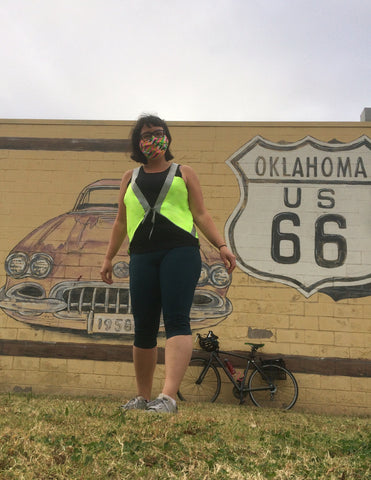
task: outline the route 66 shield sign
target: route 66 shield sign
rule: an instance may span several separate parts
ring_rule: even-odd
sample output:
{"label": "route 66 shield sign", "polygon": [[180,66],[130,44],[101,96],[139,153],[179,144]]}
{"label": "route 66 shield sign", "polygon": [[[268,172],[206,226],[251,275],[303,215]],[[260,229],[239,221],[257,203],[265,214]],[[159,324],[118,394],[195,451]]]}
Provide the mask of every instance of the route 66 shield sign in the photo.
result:
{"label": "route 66 shield sign", "polygon": [[[295,143],[274,143],[257,136],[242,147],[228,159],[227,163],[237,176],[240,189],[240,200],[226,224],[226,237],[237,258],[237,264],[245,272],[260,279],[279,282],[294,287],[307,297],[320,290],[338,298],[364,296],[364,288],[371,283],[371,141],[366,135],[350,143],[325,143],[309,136]],[[346,289],[352,294],[343,294]],[[365,293],[371,295],[371,289]]]}

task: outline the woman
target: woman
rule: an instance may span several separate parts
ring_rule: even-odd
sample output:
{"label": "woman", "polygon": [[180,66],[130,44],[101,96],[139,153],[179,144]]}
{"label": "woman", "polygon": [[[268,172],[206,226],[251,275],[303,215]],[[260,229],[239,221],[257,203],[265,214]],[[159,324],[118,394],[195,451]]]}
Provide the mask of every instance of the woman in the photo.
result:
{"label": "woman", "polygon": [[[193,346],[189,315],[201,268],[198,236],[194,224],[220,252],[220,256],[230,274],[235,267],[235,257],[228,248],[205,207],[199,181],[193,169],[187,165],[180,166],[171,162],[173,157],[170,151],[171,135],[165,122],[156,116],[148,115],[139,118],[132,132],[132,158],[143,165],[123,175],[120,191],[119,206],[101,273],[102,281],[112,284],[112,262],[127,234],[129,238],[130,266],[129,265],[131,302],[135,326],[133,356],[137,387],[137,396],[124,405],[123,409],[141,409],[157,412],[177,412],[175,397],[190,360]],[[150,401],[154,373],[157,361],[157,337],[162,310],[166,334],[165,357],[165,380],[162,392],[156,400]]]}

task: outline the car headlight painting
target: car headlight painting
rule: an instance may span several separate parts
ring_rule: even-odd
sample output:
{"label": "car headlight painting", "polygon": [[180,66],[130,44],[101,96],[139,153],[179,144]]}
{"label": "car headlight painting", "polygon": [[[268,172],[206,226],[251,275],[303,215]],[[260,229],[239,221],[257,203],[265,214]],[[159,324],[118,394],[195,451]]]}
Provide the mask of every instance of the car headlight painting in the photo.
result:
{"label": "car headlight painting", "polygon": [[52,257],[44,253],[35,253],[29,259],[28,255],[22,252],[17,252],[9,255],[8,256],[5,262],[5,269],[8,275],[17,279],[25,277],[44,278],[48,276],[53,267],[53,261]]}
{"label": "car headlight painting", "polygon": [[218,263],[210,266],[204,263],[202,263],[201,273],[199,279],[198,284],[199,288],[208,284],[209,284],[217,288],[225,288],[229,286],[231,282],[231,278],[223,264]]}
{"label": "car headlight painting", "polygon": [[218,264],[216,264],[211,267],[210,272],[210,277],[212,284],[216,286],[216,287],[223,288],[227,287],[230,283],[231,281],[230,276],[227,271],[224,265]]}
{"label": "car headlight painting", "polygon": [[10,254],[7,258],[5,262],[5,269],[7,274],[15,278],[19,278],[24,277],[26,273],[28,268],[28,258],[26,254],[21,252]]}
{"label": "car headlight painting", "polygon": [[126,262],[120,261],[122,262],[117,262],[113,267],[113,274],[118,278],[127,278],[129,275],[129,266]]}
{"label": "car headlight painting", "polygon": [[30,271],[32,277],[40,278],[44,278],[49,275],[53,266],[53,260],[49,255],[41,253],[37,253],[32,256],[30,262]]}

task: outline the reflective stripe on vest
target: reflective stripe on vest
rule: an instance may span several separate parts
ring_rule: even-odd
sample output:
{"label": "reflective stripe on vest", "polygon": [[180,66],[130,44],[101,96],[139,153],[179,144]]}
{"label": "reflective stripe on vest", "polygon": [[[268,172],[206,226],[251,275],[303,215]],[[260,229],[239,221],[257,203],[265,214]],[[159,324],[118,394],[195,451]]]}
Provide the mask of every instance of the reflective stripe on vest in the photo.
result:
{"label": "reflective stripe on vest", "polygon": [[[144,222],[148,215],[152,215],[151,221],[152,225],[150,238],[153,231],[156,212],[166,217],[173,223],[186,231],[195,237],[198,237],[193,221],[193,216],[189,209],[188,200],[184,202],[184,195],[187,194],[184,180],[180,177],[174,182],[175,175],[177,170],[178,164],[172,163],[160,192],[153,207],[151,207],[136,182],[137,177],[141,167],[134,169],[132,174],[131,181],[124,199],[127,209],[127,229],[130,242],[139,224]],[[170,190],[173,190],[170,196],[176,195],[175,201],[170,203],[166,200]],[[183,205],[179,205],[178,199],[183,199]],[[182,184],[178,183],[178,180],[182,182]]]}

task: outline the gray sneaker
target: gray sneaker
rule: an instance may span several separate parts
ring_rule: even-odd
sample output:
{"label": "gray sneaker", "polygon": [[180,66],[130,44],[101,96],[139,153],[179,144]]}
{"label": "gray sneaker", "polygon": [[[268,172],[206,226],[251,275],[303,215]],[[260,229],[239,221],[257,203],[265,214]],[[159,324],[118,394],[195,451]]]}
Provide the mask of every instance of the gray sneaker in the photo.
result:
{"label": "gray sneaker", "polygon": [[147,411],[151,412],[160,413],[177,413],[178,410],[175,402],[169,397],[163,394],[160,394],[156,399],[150,402],[148,402],[147,407]]}
{"label": "gray sneaker", "polygon": [[123,410],[132,410],[136,409],[141,410],[146,410],[147,408],[148,402],[141,396],[137,396],[128,401],[128,402],[120,407]]}

